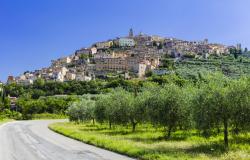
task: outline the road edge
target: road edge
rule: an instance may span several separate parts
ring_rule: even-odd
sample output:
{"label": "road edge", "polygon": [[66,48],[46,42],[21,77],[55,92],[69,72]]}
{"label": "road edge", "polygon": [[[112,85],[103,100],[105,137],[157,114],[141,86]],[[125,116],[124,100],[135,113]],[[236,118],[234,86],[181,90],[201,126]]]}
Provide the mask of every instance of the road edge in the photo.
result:
{"label": "road edge", "polygon": [[[89,142],[81,140],[75,137],[69,136],[71,135],[64,134],[64,133],[57,130],[51,127],[51,125],[55,124],[57,123],[52,123],[48,125],[48,128],[52,131],[56,133],[66,137],[77,141],[83,143],[99,148],[107,151],[122,155],[123,156],[128,156],[126,157],[131,158],[135,160],[138,160],[138,157],[132,157],[131,155],[125,154],[124,153],[113,150],[107,149],[109,148],[104,148],[101,146],[99,146]],[[56,122],[59,123],[64,123],[62,122]]]}

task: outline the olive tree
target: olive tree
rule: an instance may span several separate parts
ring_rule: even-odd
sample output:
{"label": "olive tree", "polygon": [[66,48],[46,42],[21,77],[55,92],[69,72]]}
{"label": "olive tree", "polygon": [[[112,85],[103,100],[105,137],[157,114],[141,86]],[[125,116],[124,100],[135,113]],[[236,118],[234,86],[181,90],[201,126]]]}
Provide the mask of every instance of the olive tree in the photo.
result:
{"label": "olive tree", "polygon": [[202,130],[205,136],[209,136],[211,131],[215,128],[220,128],[220,124],[224,126],[224,138],[225,144],[227,147],[228,141],[228,122],[231,112],[231,108],[228,107],[227,102],[226,96],[227,90],[226,84],[224,80],[219,81],[215,80],[211,80],[208,84],[203,83],[195,99],[194,100],[194,121],[195,119],[197,129]]}
{"label": "olive tree", "polygon": [[124,107],[126,102],[127,101],[123,100],[125,94],[123,93],[121,88],[113,90],[111,93],[105,95],[101,95],[97,98],[95,112],[95,116],[97,120],[98,121],[102,123],[103,122],[108,121],[110,129],[112,128],[113,124],[123,124],[127,122],[129,120],[125,119],[127,118],[126,113],[126,107]]}
{"label": "olive tree", "polygon": [[145,100],[147,96],[146,92],[141,92],[134,94],[133,92],[129,92],[121,88],[116,88],[118,89],[115,89],[110,93],[106,95],[102,95],[98,97],[96,104],[95,113],[96,119],[100,122],[108,121],[111,129],[112,124],[119,124],[126,125],[130,123],[132,127],[132,131],[135,131],[137,124],[143,121],[146,117],[146,113]]}
{"label": "olive tree", "polygon": [[132,105],[129,106],[128,113],[129,119],[132,126],[132,131],[134,132],[136,129],[137,124],[140,123],[144,122],[148,120],[148,115],[146,105],[146,103],[150,95],[150,92],[148,90],[144,90],[136,94],[136,96],[130,96],[130,100],[132,101]]}
{"label": "olive tree", "polygon": [[233,81],[230,86],[229,91],[226,98],[230,100],[228,104],[232,109],[233,110],[232,113],[231,118],[232,128],[234,133],[237,134],[241,131],[248,130],[250,129],[250,86],[249,88],[250,83],[250,79],[242,78],[243,79]]}
{"label": "olive tree", "polygon": [[88,99],[83,98],[79,101],[75,102],[73,102],[67,110],[67,115],[68,115],[70,120],[72,121],[81,122],[89,120],[92,120],[94,125],[95,119],[94,113],[95,105],[95,101]]}
{"label": "olive tree", "polygon": [[121,88],[116,88],[118,89],[114,89],[111,95],[111,98],[112,102],[111,107],[108,107],[113,110],[113,114],[114,122],[117,124],[124,124],[122,125],[128,124],[130,120],[129,119],[129,114],[131,107],[132,109],[133,103],[133,96],[130,92],[126,91],[125,90]]}
{"label": "olive tree", "polygon": [[110,96],[109,94],[105,95],[102,94],[97,97],[95,111],[94,110],[95,117],[98,122],[102,123],[109,119],[109,114],[107,112],[107,107],[110,106],[111,101]]}
{"label": "olive tree", "polygon": [[183,93],[180,87],[174,84],[169,84],[160,89],[161,90],[156,90],[148,100],[148,110],[150,118],[152,122],[152,123],[161,125],[162,126],[166,129],[165,136],[166,138],[170,138],[171,136],[172,131],[177,127],[177,125],[185,121],[185,111],[184,107],[185,105],[184,100]]}
{"label": "olive tree", "polygon": [[216,128],[220,129],[221,125],[223,128],[224,140],[224,144],[227,149],[228,147],[228,141],[229,129],[233,127],[236,132],[238,132],[240,127],[242,128],[246,128],[246,126],[249,126],[249,97],[250,99],[249,88],[246,81],[238,80],[230,80],[222,76],[220,80],[214,79],[210,81],[202,86],[197,94],[196,98],[194,100],[194,106],[193,113],[195,122],[198,129],[203,131],[206,135],[210,132]]}

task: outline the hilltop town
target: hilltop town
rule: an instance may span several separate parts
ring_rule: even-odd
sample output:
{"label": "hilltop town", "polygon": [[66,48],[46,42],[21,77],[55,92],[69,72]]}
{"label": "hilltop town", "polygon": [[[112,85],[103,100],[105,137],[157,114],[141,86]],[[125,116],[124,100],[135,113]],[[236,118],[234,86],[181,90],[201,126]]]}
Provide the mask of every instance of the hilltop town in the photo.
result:
{"label": "hilltop town", "polygon": [[98,78],[104,78],[110,76],[116,76],[118,75],[126,79],[137,78],[144,78],[146,73],[150,71],[153,72],[157,72],[158,68],[162,65],[161,59],[166,56],[178,59],[179,58],[195,58],[199,57],[206,58],[212,55],[225,55],[229,54],[231,49],[236,49],[241,50],[241,46],[239,43],[235,46],[228,46],[221,44],[213,43],[209,43],[208,39],[201,41],[189,41],[172,38],[166,38],[159,36],[151,36],[141,33],[137,35],[134,35],[133,30],[130,28],[128,36],[95,43],[89,47],[76,50],[74,54],[56,60],[52,60],[51,66],[33,71],[26,72],[17,77],[9,76],[7,83],[15,83],[23,85],[28,85],[33,84],[34,81],[39,78],[49,81],[55,81],[62,82],[75,80],[78,81],[89,81]]}

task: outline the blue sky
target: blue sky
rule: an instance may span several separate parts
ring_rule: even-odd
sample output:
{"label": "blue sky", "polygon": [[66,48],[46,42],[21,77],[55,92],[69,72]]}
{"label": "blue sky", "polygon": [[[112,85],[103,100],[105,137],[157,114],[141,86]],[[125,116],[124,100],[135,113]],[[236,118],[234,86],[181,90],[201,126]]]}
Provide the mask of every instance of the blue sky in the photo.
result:
{"label": "blue sky", "polygon": [[200,40],[207,38],[212,42],[217,42],[230,45],[240,42],[244,46],[250,47],[250,13],[249,8],[250,4],[250,0],[151,0],[0,0],[0,80],[5,81],[8,75],[18,75],[28,70],[40,69],[38,68],[49,66],[51,60],[63,56],[73,53],[76,49],[87,46],[95,42],[126,35],[131,26],[136,33],[141,32],[149,34],[156,34],[168,37],[175,37],[190,40]]}

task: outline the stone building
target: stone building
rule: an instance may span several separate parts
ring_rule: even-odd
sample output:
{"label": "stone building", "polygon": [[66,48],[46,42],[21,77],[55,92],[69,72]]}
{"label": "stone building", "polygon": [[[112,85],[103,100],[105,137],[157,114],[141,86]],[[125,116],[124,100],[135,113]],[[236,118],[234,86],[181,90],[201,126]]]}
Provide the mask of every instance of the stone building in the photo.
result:
{"label": "stone building", "polygon": [[117,41],[119,42],[119,46],[122,47],[131,47],[135,46],[135,41],[133,39],[129,38],[121,38]]}

